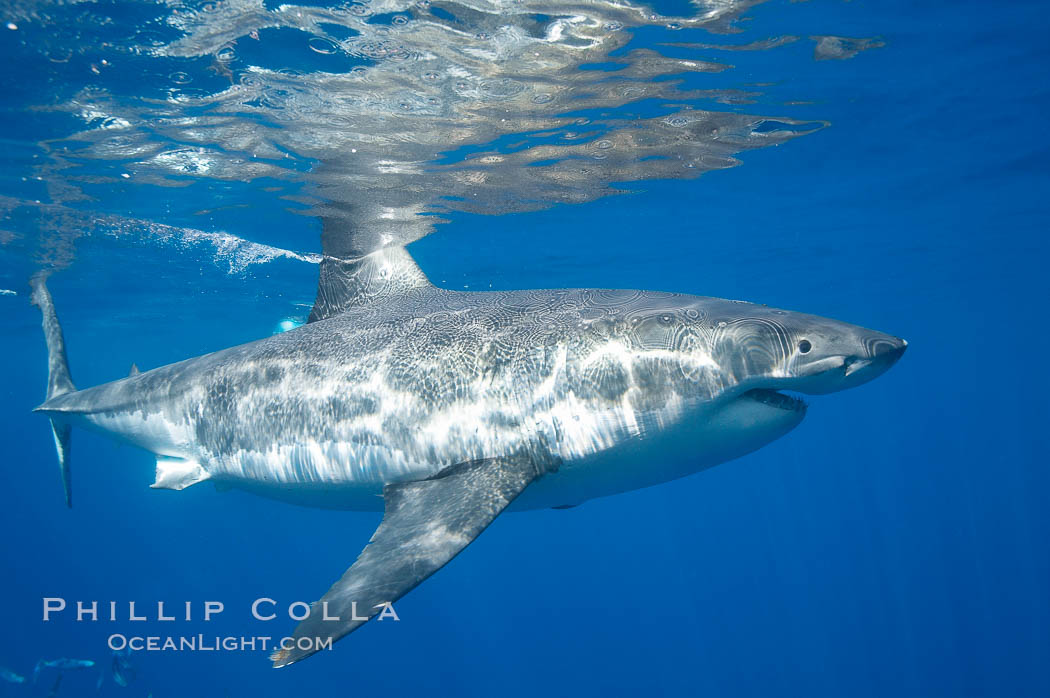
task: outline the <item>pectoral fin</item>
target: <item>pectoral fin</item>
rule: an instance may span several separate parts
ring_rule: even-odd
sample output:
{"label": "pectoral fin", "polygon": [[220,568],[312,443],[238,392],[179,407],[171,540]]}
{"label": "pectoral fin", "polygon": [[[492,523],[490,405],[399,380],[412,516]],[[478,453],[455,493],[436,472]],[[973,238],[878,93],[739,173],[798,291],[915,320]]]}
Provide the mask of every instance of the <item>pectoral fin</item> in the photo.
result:
{"label": "pectoral fin", "polygon": [[[430,479],[386,486],[384,490],[385,512],[382,522],[356,561],[319,601],[312,605],[310,615],[296,627],[294,638],[330,638],[334,642],[358,628],[442,567],[474,540],[530,483],[552,468],[527,457],[520,456],[476,461],[451,466]],[[275,668],[285,666],[313,654],[319,647],[301,650],[296,642],[296,649],[281,649],[272,656]]]}
{"label": "pectoral fin", "polygon": [[188,459],[167,457],[160,456],[157,460],[155,481],[150,488],[180,490],[209,478],[210,474],[197,461]]}

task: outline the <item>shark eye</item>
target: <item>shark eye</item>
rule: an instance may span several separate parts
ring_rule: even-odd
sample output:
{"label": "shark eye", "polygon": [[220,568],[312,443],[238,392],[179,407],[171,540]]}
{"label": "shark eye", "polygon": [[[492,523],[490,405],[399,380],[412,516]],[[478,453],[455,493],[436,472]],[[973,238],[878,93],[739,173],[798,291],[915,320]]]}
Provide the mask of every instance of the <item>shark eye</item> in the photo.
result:
{"label": "shark eye", "polygon": [[803,339],[798,343],[798,349],[801,354],[805,354],[809,352],[812,348],[812,344],[807,340]]}

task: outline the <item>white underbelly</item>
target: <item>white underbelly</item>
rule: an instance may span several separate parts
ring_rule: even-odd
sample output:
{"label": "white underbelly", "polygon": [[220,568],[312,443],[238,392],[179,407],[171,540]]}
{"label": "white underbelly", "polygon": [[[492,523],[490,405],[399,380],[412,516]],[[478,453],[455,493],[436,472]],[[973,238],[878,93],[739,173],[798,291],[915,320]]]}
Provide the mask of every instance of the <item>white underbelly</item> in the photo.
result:
{"label": "white underbelly", "polygon": [[653,435],[636,437],[582,459],[566,461],[558,471],[532,484],[511,506],[511,510],[572,506],[591,499],[649,487],[693,474],[752,452],[787,433],[801,421],[805,413],[781,410],[745,398],[732,401],[714,411],[696,413]]}
{"label": "white underbelly", "polygon": [[[663,430],[622,440],[618,444],[583,457],[566,459],[557,472],[549,473],[529,486],[510,506],[510,510],[536,509],[577,505],[587,500],[651,486],[689,475],[749,453],[784,435],[800,422],[805,413],[781,410],[747,399],[737,399],[714,411],[696,413]],[[344,478],[338,481],[280,481],[271,478],[231,479],[230,484],[263,496],[311,507],[367,511],[383,511],[382,482],[418,479],[436,474],[440,466],[402,466],[398,477],[391,477],[377,453],[372,468],[367,470],[369,477]]]}

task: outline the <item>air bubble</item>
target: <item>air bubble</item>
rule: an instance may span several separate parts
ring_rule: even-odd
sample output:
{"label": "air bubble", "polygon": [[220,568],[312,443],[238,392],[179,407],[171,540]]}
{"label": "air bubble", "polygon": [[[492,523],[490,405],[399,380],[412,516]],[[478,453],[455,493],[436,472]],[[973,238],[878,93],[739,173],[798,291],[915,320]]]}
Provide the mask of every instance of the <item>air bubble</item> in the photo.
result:
{"label": "air bubble", "polygon": [[308,40],[308,47],[315,52],[320,54],[327,55],[335,54],[338,50],[338,46],[330,40],[323,37],[315,36]]}
{"label": "air bubble", "polygon": [[398,26],[403,26],[409,23],[409,19],[406,15],[396,15],[391,20],[392,24]]}
{"label": "air bubble", "polygon": [[232,46],[225,46],[216,51],[216,59],[221,62],[227,63],[232,61],[236,58],[236,54]]}
{"label": "air bubble", "polygon": [[178,85],[183,85],[188,84],[192,81],[192,77],[184,72],[178,71],[170,74],[169,79],[174,83]]}
{"label": "air bubble", "polygon": [[531,101],[536,104],[546,104],[551,102],[554,98],[553,94],[546,93],[542,93],[534,96]]}
{"label": "air bubble", "polygon": [[669,117],[663,121],[673,127],[682,127],[687,125],[689,121],[686,117],[682,116],[676,116],[672,117]]}
{"label": "air bubble", "polygon": [[509,98],[521,93],[525,88],[522,83],[508,78],[503,78],[483,81],[479,87],[479,91],[485,95],[494,98]]}
{"label": "air bubble", "polygon": [[605,139],[597,141],[594,145],[598,148],[601,149],[608,149],[613,147],[612,141]]}
{"label": "air bubble", "polygon": [[304,324],[301,320],[294,318],[286,318],[278,322],[274,330],[273,334],[277,334],[287,332],[296,329]]}

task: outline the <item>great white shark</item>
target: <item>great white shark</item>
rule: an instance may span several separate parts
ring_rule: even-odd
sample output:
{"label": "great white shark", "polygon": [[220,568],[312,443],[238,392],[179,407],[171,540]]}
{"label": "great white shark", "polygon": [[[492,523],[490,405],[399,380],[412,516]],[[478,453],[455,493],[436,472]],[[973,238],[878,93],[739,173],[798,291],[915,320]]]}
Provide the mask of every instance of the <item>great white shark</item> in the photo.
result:
{"label": "great white shark", "polygon": [[[179,490],[205,480],[301,505],[352,510],[384,510],[383,520],[362,553],[296,628],[295,637],[341,639],[452,560],[506,508],[571,507],[589,499],[667,482],[752,452],[791,431],[806,416],[806,404],[780,390],[819,395],[858,386],[884,373],[903,355],[905,340],[831,319],[744,302],[681,294],[634,290],[566,289],[483,292],[450,291],[432,285],[402,246],[384,247],[357,256],[325,244],[316,300],[307,324],[291,331],[77,391],[70,377],[62,333],[43,274],[34,278],[32,301],[41,309],[49,354],[48,399],[35,410],[51,418],[67,500],[71,504],[70,429],[81,426],[146,449],[157,456],[155,487]],[[286,666],[317,651],[307,645],[274,653],[274,666]]]}

